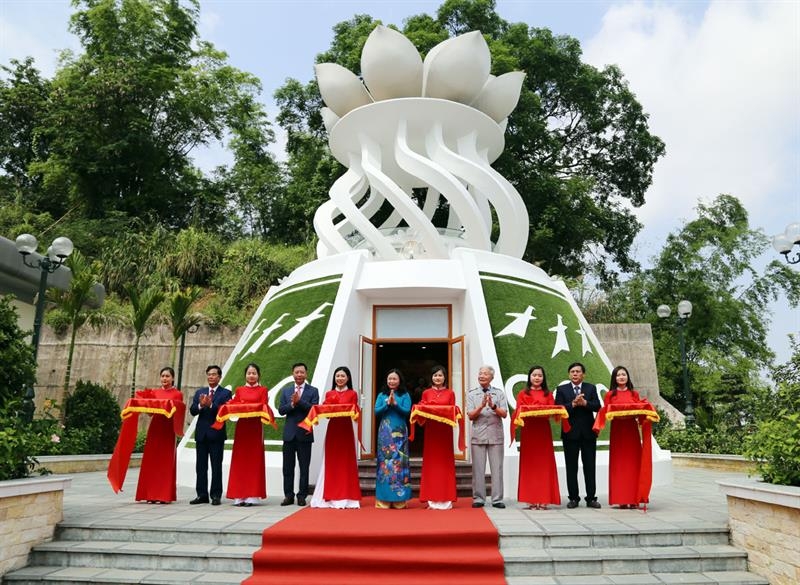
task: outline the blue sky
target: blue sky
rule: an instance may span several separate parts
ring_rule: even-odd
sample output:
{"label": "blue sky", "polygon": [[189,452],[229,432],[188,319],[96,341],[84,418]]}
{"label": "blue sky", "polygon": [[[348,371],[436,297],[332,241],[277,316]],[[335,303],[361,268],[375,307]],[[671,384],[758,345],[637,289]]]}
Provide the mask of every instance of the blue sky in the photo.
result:
{"label": "blue sky", "polygon": [[[554,33],[572,35],[581,41],[586,62],[599,66],[618,64],[649,116],[652,130],[666,142],[667,154],[657,165],[645,206],[635,212],[646,226],[636,241],[636,257],[645,264],[660,249],[667,234],[694,217],[698,199],[709,202],[719,193],[730,193],[742,200],[750,213],[751,225],[772,236],[793,221],[800,221],[800,2],[795,0],[751,1],[738,0],[642,2],[497,0],[497,11],[506,21],[550,28]],[[229,54],[230,63],[261,78],[264,90],[262,97],[273,120],[276,112],[271,96],[287,77],[310,80],[315,56],[329,47],[334,24],[363,12],[390,24],[400,24],[408,16],[421,13],[434,14],[441,2],[416,0],[331,1],[317,0],[201,0],[201,36]],[[68,0],[0,0],[0,63],[30,55],[45,75],[52,76],[60,49],[79,49],[78,41],[66,31],[72,9]],[[789,357],[788,333],[800,333],[800,313],[781,300],[774,305],[769,343],[783,362]],[[197,163],[208,169],[221,160],[219,148],[196,154]],[[762,265],[779,256],[769,247],[761,259]],[[281,157],[282,138],[278,127],[277,155]]]}

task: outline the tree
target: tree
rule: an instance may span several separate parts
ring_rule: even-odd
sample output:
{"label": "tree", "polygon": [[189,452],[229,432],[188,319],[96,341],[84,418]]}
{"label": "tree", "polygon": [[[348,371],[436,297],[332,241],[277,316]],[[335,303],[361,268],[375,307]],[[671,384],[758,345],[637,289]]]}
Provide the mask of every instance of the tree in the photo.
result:
{"label": "tree", "polygon": [[2,296],[0,300],[0,361],[3,365],[3,374],[0,378],[0,408],[4,408],[15,399],[21,399],[27,386],[33,384],[35,379],[36,365],[30,343],[26,338],[26,333],[20,330],[18,324],[18,315],[8,296]]}
{"label": "tree", "polygon": [[[553,35],[549,30],[508,23],[495,14],[495,0],[446,0],[435,16],[419,15],[407,19],[403,31],[423,55],[442,39],[471,30],[482,30],[492,52],[492,73],[498,75],[515,69],[527,72],[519,104],[509,118],[505,150],[495,166],[521,193],[532,221],[525,259],[543,266],[549,272],[572,277],[593,270],[604,278],[613,277],[617,269],[627,272],[637,267],[630,253],[632,243],[641,226],[627,206],[640,207],[652,179],[653,165],[664,152],[663,142],[649,132],[646,115],[616,66],[599,70],[582,62],[579,41],[570,37]],[[281,234],[297,229],[296,223],[310,224],[313,211],[327,196],[327,188],[344,170],[329,155],[319,109],[323,105],[315,82],[303,85],[291,79],[275,94],[281,110],[277,120],[287,130],[290,177],[282,204],[296,215]],[[369,33],[379,22],[360,14],[335,26],[331,49],[317,57],[317,62],[335,62],[359,74],[361,50]]]}
{"label": "tree", "polygon": [[0,196],[8,204],[19,202],[23,196],[27,199],[36,198],[39,185],[28,173],[29,164],[47,150],[41,134],[37,132],[38,125],[46,109],[50,86],[33,64],[33,59],[29,57],[22,61],[11,59],[11,66],[0,66],[0,71],[4,72],[4,78],[0,78],[0,126],[3,130],[0,135]]}
{"label": "tree", "polygon": [[191,312],[192,307],[202,294],[202,289],[191,287],[184,290],[178,290],[169,295],[168,317],[170,322],[173,339],[170,362],[175,365],[177,345],[182,336],[193,327],[200,324],[203,318],[201,314]]}
{"label": "tree", "polygon": [[130,322],[135,334],[133,361],[133,368],[130,398],[133,398],[135,393],[137,364],[140,339],[144,334],[151,317],[160,304],[164,299],[164,294],[159,288],[152,286],[140,291],[134,286],[128,286],[127,291],[131,305]]}
{"label": "tree", "polygon": [[800,304],[800,273],[778,260],[773,260],[761,271],[754,262],[770,245],[762,231],[749,228],[747,211],[734,196],[722,194],[709,204],[700,203],[697,208],[698,217],[668,236],[665,246],[653,260],[653,267],[640,272],[607,294],[602,315],[618,322],[648,322],[652,324],[661,393],[681,410],[685,404],[677,331],[673,321],[660,319],[655,315],[657,306],[664,304],[674,307],[683,298],[693,303],[693,314],[685,323],[686,347],[697,422],[702,426],[710,426],[722,417],[735,416],[744,421],[749,415],[743,405],[754,394],[760,396],[759,371],[770,366],[774,356],[766,340],[770,321],[769,303],[784,293],[793,308]]}
{"label": "tree", "polygon": [[51,297],[65,314],[69,323],[70,331],[70,340],[68,350],[68,355],[63,388],[65,397],[68,394],[77,332],[85,324],[89,317],[90,311],[85,304],[94,297],[93,288],[98,278],[95,268],[79,250],[75,250],[66,262],[72,273],[69,288],[65,291],[55,289],[51,290]]}
{"label": "tree", "polygon": [[41,209],[59,217],[69,210],[88,218],[102,218],[115,210],[131,217],[154,218],[165,226],[206,225],[218,226],[230,212],[229,201],[205,200],[207,181],[193,165],[190,153],[197,147],[244,135],[264,148],[273,138],[262,106],[255,99],[261,85],[255,77],[226,63],[227,55],[198,37],[199,3],[195,0],[72,0],[76,8],[69,27],[79,38],[84,52],[79,54],[63,53],[61,65],[50,85],[47,112],[38,120],[37,133],[48,144],[48,151],[31,162],[27,171],[42,183],[43,197]]}

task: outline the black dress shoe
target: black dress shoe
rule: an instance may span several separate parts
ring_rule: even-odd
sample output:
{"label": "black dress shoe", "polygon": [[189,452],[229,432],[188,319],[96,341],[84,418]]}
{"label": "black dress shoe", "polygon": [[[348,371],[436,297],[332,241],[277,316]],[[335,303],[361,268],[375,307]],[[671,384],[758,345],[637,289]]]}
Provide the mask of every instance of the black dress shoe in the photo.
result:
{"label": "black dress shoe", "polygon": [[482,508],[484,507],[484,503],[482,502],[476,501],[472,503],[472,508]]}
{"label": "black dress shoe", "polygon": [[205,504],[209,503],[209,498],[197,497],[189,502],[190,505],[203,504]]}
{"label": "black dress shoe", "polygon": [[591,500],[586,502],[587,507],[595,509],[599,509],[601,508],[601,504],[596,500]]}
{"label": "black dress shoe", "polygon": [[495,508],[501,509],[505,509],[506,507],[504,503],[502,502],[496,502],[491,505]]}
{"label": "black dress shoe", "polygon": [[299,497],[298,495],[297,501],[297,505],[300,506],[305,506],[306,504],[306,498],[304,497]]}
{"label": "black dress shoe", "polygon": [[566,508],[571,509],[577,508],[579,504],[578,500],[570,500],[567,504]]}
{"label": "black dress shoe", "polygon": [[220,505],[221,503],[221,499],[219,498],[212,498],[211,503],[211,505],[216,506]]}
{"label": "black dress shoe", "polygon": [[294,504],[294,497],[285,497],[281,503],[280,505],[282,506],[286,506]]}

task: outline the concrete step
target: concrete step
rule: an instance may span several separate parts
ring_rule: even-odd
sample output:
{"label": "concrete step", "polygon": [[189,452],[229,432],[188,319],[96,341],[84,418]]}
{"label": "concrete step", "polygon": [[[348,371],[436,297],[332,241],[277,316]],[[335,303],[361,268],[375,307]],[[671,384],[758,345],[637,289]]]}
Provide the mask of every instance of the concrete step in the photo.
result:
{"label": "concrete step", "polygon": [[634,533],[630,531],[620,532],[607,531],[587,533],[561,529],[533,534],[529,532],[504,529],[500,531],[500,547],[501,553],[507,550],[526,549],[582,549],[633,547],[652,547],[710,545],[728,545],[730,536],[726,530],[713,528],[698,528],[689,530],[665,528],[660,530],[640,529]]}
{"label": "concrete step", "polygon": [[[627,523],[596,523],[603,517],[588,516],[580,521],[564,517],[564,511],[491,510],[490,515],[499,527],[501,552],[509,585],[592,585],[713,584],[768,585],[767,581],[746,571],[746,554],[728,544],[728,533],[723,523],[712,523],[706,526],[646,525],[636,526],[642,515],[631,510]],[[37,546],[31,553],[28,567],[6,574],[1,582],[14,584],[123,583],[239,583],[252,573],[252,555],[261,545],[262,522],[243,522],[234,526],[223,524],[181,523],[176,516],[174,525],[127,524],[117,519],[91,522],[65,521],[58,525],[54,541]],[[536,514],[536,524],[524,523],[502,521],[504,517],[520,514]]]}
{"label": "concrete step", "polygon": [[217,529],[207,528],[200,526],[177,530],[173,528],[159,528],[137,529],[121,526],[87,527],[83,525],[75,525],[68,522],[63,522],[56,528],[55,541],[77,541],[81,542],[100,541],[200,545],[208,545],[219,546],[223,545],[251,547],[255,549],[261,546],[262,534],[260,530],[237,530],[228,528],[223,532]]}
{"label": "concrete step", "polygon": [[252,555],[258,547],[248,546],[201,544],[134,542],[93,540],[87,542],[75,541],[53,541],[36,546],[29,555],[29,564],[35,566],[90,567],[94,568],[148,570],[191,571],[248,574],[252,571]]}
{"label": "concrete step", "polygon": [[202,583],[206,585],[229,585],[238,584],[248,576],[241,573],[216,573],[212,572],[133,569],[115,569],[84,567],[52,567],[39,566],[24,568],[4,576],[3,583],[14,583],[14,585],[77,585],[113,583],[118,584],[137,583],[155,585],[173,585],[189,583]]}
{"label": "concrete step", "polygon": [[747,557],[745,552],[729,545],[714,545],[599,548],[595,547],[553,548],[507,548],[501,551],[504,558],[507,576],[590,576],[667,573],[689,573],[747,571]]}
{"label": "concrete step", "polygon": [[669,573],[581,576],[507,576],[507,585],[679,585],[769,585],[769,581],[757,575],[742,571],[711,571],[699,573]]}

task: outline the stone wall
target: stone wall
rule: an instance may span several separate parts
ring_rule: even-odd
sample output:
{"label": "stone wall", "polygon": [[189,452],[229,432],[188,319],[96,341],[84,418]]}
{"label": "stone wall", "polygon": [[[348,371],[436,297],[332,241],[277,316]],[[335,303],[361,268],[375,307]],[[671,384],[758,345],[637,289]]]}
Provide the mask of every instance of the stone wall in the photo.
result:
{"label": "stone wall", "polygon": [[33,478],[0,482],[0,559],[0,576],[9,571],[26,566],[28,554],[33,546],[52,539],[56,524],[63,519],[63,490],[71,484],[70,478],[45,477],[47,478]]}
{"label": "stone wall", "polygon": [[767,484],[754,480],[719,482],[722,490],[727,496],[732,544],[748,551],[748,569],[768,579],[771,585],[795,585],[800,582],[800,488]]}
{"label": "stone wall", "polygon": [[[97,331],[87,326],[80,330],[77,336],[72,369],[72,386],[81,379],[101,384],[109,388],[123,405],[130,393],[134,336],[129,329],[105,327]],[[197,332],[186,336],[182,385],[185,400],[191,398],[195,389],[206,384],[205,369],[210,364],[223,365],[240,337],[242,330],[212,329],[201,327]],[[35,389],[37,410],[43,405],[45,398],[63,404],[63,391],[64,373],[68,352],[69,334],[57,335],[46,325],[42,330],[38,359],[38,375]],[[177,364],[171,363],[172,343],[171,332],[167,326],[159,326],[140,339],[136,389],[160,386],[159,370],[169,364],[177,370]]]}

